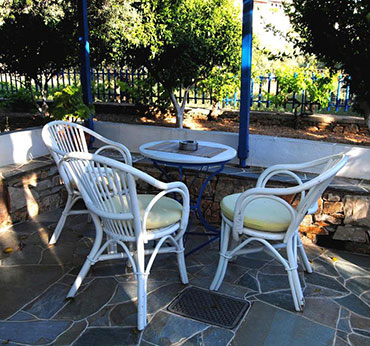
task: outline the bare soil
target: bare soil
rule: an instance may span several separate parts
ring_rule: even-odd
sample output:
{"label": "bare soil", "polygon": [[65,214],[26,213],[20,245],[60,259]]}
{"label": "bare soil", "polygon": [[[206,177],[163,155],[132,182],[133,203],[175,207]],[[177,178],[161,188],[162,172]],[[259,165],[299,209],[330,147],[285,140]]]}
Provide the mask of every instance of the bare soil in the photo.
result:
{"label": "bare soil", "polygon": [[[368,129],[355,126],[336,126],[332,124],[321,124],[317,126],[313,126],[309,124],[302,124],[297,129],[292,126],[287,126],[272,122],[268,123],[259,121],[251,118],[249,130],[251,134],[257,134],[282,137],[297,138],[357,145],[370,146],[370,133]],[[184,128],[206,131],[214,131],[239,132],[239,118],[226,113],[225,115],[220,115],[217,120],[209,120],[206,115],[202,115],[186,114],[184,118]],[[160,114],[140,116],[127,116],[123,117],[116,114],[105,114],[98,117],[99,120],[151,125],[175,127],[175,117],[171,114]]]}
{"label": "bare soil", "polygon": [[[264,122],[251,118],[249,130],[251,134],[257,134],[283,137],[298,138],[314,140],[368,146],[370,146],[370,134],[369,130],[355,126],[336,126],[325,124],[320,124],[316,126],[301,124],[299,128],[295,129],[294,126],[287,126],[271,121]],[[184,118],[184,128],[206,131],[214,131],[239,132],[239,117],[225,113],[219,116],[217,120],[209,120],[207,115],[201,114],[187,113]],[[111,114],[99,114],[95,120],[162,126],[175,127],[175,117],[169,113],[164,114],[159,113],[141,116],[133,115]],[[0,112],[0,132],[16,130],[43,125],[53,119],[47,118],[43,118],[35,114],[19,113],[8,113]]]}

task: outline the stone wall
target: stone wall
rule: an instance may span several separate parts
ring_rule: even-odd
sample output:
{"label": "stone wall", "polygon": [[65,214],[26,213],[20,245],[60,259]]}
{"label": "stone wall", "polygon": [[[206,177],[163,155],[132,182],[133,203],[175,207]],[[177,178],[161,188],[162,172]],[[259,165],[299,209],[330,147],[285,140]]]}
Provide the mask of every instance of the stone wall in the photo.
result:
{"label": "stone wall", "polygon": [[41,158],[24,165],[11,165],[0,168],[0,227],[5,227],[15,223],[31,219],[41,213],[47,211],[52,210],[60,206],[65,204],[67,194],[63,184],[61,183],[56,166],[52,160],[45,158]]}
{"label": "stone wall", "polygon": [[[300,228],[301,234],[319,245],[337,248],[355,252],[370,253],[370,199],[369,195],[359,190],[341,189],[330,187],[319,201],[319,208],[316,214],[306,216]],[[64,205],[66,198],[66,191],[60,180],[55,163],[49,158],[41,158],[26,165],[20,166],[7,166],[0,169],[1,180],[0,187],[0,228],[32,218],[40,213],[54,209]],[[207,220],[216,224],[220,224],[220,212],[219,205],[222,198],[227,195],[243,191],[255,186],[257,174],[248,177],[226,174],[220,174],[209,183],[203,195],[202,210]],[[202,181],[197,180],[192,184],[194,172],[188,170],[185,175],[185,182],[190,188],[190,193],[193,200],[198,196]],[[161,173],[150,164],[143,162],[136,162],[135,166],[162,180]],[[146,184],[138,182],[138,192],[149,193],[152,189]],[[173,180],[178,180],[178,171],[173,169],[168,172]],[[280,187],[288,185],[280,181],[275,181],[272,186]]]}

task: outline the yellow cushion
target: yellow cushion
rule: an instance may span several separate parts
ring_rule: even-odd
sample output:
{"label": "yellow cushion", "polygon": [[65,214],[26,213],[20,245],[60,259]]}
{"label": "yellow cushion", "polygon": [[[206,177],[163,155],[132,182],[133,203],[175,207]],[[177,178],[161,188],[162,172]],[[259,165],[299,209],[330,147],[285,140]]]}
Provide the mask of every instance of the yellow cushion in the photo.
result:
{"label": "yellow cushion", "polygon": [[[148,230],[153,229],[161,228],[169,226],[181,220],[182,212],[182,205],[174,199],[166,197],[161,197],[155,204],[152,208],[147,219],[146,225]],[[155,196],[150,194],[138,194],[138,199],[141,218],[142,219],[145,210],[148,205]],[[114,197],[114,201],[116,212],[122,212],[122,208],[120,200],[118,196]],[[127,201],[124,197],[124,202],[127,207]]]}
{"label": "yellow cushion", "polygon": [[[274,232],[279,232],[286,231],[290,223],[291,219],[290,213],[286,207],[277,201],[263,197],[251,201],[247,206],[245,211],[244,226],[248,228],[265,231]],[[234,218],[234,213],[235,205],[240,193],[236,193],[223,198],[221,202],[221,208],[222,212],[228,219],[233,220]]]}

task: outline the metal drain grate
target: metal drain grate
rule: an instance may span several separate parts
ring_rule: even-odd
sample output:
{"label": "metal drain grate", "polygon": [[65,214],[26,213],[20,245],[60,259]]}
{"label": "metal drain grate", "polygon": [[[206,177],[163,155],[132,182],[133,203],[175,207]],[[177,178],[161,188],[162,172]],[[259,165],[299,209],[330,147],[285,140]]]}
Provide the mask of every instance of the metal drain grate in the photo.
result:
{"label": "metal drain grate", "polygon": [[194,287],[190,287],[183,291],[168,307],[169,311],[179,315],[222,327],[232,329],[236,326],[250,305],[247,301],[229,297],[207,290]]}

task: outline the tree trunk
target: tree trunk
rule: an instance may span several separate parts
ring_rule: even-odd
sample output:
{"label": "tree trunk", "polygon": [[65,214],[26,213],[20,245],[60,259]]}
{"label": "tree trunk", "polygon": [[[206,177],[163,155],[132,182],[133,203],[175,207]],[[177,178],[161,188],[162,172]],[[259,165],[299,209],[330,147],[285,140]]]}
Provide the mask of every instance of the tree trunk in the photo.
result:
{"label": "tree trunk", "polygon": [[42,109],[37,102],[37,101],[32,88],[32,84],[31,79],[26,78],[25,85],[26,87],[29,91],[32,98],[34,105],[35,103],[36,108],[39,113],[42,113]]}
{"label": "tree trunk", "polygon": [[42,112],[41,113],[44,118],[48,112],[49,108],[47,102],[47,83],[45,83],[44,87],[43,87],[41,92],[42,94],[42,104],[41,108]]}
{"label": "tree trunk", "polygon": [[173,106],[174,106],[176,114],[176,127],[181,128],[183,128],[183,121],[184,111],[186,103],[187,98],[189,94],[190,88],[190,86],[186,88],[183,99],[181,105],[178,102],[173,90],[169,90],[170,98]]}
{"label": "tree trunk", "polygon": [[218,101],[213,99],[211,109],[209,113],[208,114],[207,119],[211,121],[216,120],[217,120],[219,114],[218,105]]}
{"label": "tree trunk", "polygon": [[367,126],[370,133],[370,103],[367,101],[359,101],[358,105],[363,112],[365,123]]}

